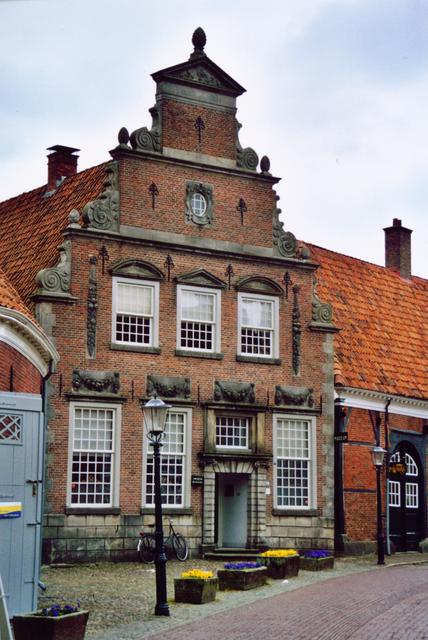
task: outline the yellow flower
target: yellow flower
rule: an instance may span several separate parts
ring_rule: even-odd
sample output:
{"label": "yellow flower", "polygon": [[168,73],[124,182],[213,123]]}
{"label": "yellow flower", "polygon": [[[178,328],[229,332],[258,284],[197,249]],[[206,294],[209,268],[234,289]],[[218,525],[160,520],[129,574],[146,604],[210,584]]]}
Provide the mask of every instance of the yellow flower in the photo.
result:
{"label": "yellow flower", "polygon": [[261,553],[260,555],[264,557],[286,557],[290,556],[299,555],[298,554],[297,550],[293,549],[271,549]]}
{"label": "yellow flower", "polygon": [[191,578],[208,579],[213,577],[213,572],[211,571],[205,571],[197,569],[193,569],[182,573],[180,578]]}

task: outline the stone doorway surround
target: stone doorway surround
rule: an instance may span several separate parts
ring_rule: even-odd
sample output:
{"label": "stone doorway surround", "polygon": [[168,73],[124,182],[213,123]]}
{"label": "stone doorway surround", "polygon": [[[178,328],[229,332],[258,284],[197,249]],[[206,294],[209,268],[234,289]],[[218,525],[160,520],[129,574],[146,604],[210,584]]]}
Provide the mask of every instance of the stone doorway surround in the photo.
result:
{"label": "stone doorway surround", "polygon": [[247,546],[251,548],[263,543],[266,535],[266,501],[267,461],[251,460],[243,460],[236,457],[223,458],[213,456],[204,459],[203,535],[202,544],[202,553],[216,547],[216,474],[245,474],[249,475],[248,487]]}

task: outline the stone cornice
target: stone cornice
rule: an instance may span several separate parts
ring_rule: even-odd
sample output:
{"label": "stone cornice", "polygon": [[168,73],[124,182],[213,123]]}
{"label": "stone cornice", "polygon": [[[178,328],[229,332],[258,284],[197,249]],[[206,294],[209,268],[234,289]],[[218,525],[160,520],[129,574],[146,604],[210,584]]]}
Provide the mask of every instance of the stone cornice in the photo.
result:
{"label": "stone cornice", "polygon": [[424,419],[428,419],[428,400],[393,395],[371,390],[348,387],[336,387],[335,392],[335,396],[336,400],[341,399],[345,407],[352,407],[367,410],[384,411],[389,400],[388,413]]}

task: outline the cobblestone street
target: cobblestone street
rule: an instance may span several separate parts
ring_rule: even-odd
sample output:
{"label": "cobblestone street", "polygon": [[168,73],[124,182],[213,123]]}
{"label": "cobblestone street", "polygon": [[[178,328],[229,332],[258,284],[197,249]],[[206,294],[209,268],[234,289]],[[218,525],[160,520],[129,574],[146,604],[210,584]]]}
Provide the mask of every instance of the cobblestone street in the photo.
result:
{"label": "cobblestone street", "polygon": [[[290,638],[353,638],[363,640],[374,636],[313,635],[313,626],[323,620],[329,625],[332,618],[344,621],[346,628],[353,628],[353,620],[362,620],[366,610],[368,615],[381,615],[388,607],[388,594],[401,585],[410,580],[405,596],[410,599],[415,611],[421,610],[417,601],[419,591],[423,599],[428,595],[428,566],[377,568],[375,557],[337,559],[335,569],[322,572],[300,572],[299,576],[284,583],[280,580],[272,582],[267,586],[245,592],[219,592],[216,601],[202,606],[175,604],[173,600],[173,579],[186,570],[195,567],[215,571],[223,566],[223,562],[192,560],[182,563],[170,560],[167,564],[168,586],[171,614],[169,618],[153,616],[155,600],[155,575],[153,566],[136,563],[85,565],[66,567],[44,567],[41,578],[47,584],[47,591],[38,599],[41,607],[56,601],[74,602],[79,599],[82,607],[91,610],[86,638],[96,640],[136,640],[162,633],[162,638],[218,638],[218,625],[224,626],[226,619],[235,635],[222,635],[222,638],[259,638],[266,634],[259,628],[258,635],[250,635],[257,619],[263,620],[268,611],[273,634],[269,638],[279,637],[294,624],[294,634],[311,631],[312,635],[289,635]],[[422,562],[425,557],[420,554],[399,554],[386,559],[389,564],[400,562]],[[428,638],[428,624],[423,615],[424,635],[384,635],[377,638]],[[251,621],[245,636],[239,635],[241,627],[234,625],[239,616]],[[370,601],[363,600],[364,589],[369,590],[378,583],[378,594],[371,593]],[[361,574],[361,587],[354,589],[352,575]],[[410,576],[419,576],[416,591],[412,591],[412,582]],[[343,589],[339,580],[328,580],[335,577],[348,580]],[[204,635],[200,631],[201,618],[209,618],[204,621]],[[287,626],[283,627],[285,607],[287,611]],[[396,607],[400,610],[400,597],[397,591]],[[354,616],[348,608],[357,604]],[[276,619],[273,613],[277,610],[281,615]],[[390,588],[391,579],[395,588]]]}

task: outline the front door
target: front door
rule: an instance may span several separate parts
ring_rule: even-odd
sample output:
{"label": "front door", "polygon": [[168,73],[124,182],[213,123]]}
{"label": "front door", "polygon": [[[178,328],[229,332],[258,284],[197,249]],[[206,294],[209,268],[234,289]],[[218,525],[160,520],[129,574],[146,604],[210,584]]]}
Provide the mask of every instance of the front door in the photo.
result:
{"label": "front door", "polygon": [[42,428],[41,397],[26,394],[0,393],[0,571],[6,595],[6,602],[9,615],[31,611],[36,608],[40,558],[40,544],[42,489]]}
{"label": "front door", "polygon": [[[417,550],[419,541],[424,537],[423,525],[424,503],[424,476],[419,456],[415,448],[408,442],[399,443],[390,459],[390,467],[388,484],[389,498],[390,538],[398,551],[404,551]],[[399,473],[405,469],[405,473]]]}
{"label": "front door", "polygon": [[234,547],[245,548],[247,543],[247,514],[248,492],[248,480],[249,476],[245,474],[226,473],[222,474],[218,474],[218,545],[221,547]]}

